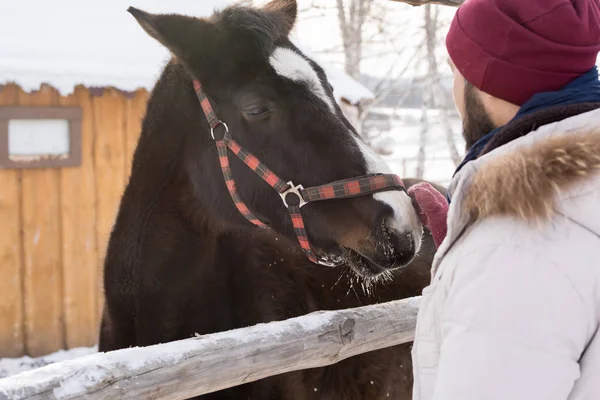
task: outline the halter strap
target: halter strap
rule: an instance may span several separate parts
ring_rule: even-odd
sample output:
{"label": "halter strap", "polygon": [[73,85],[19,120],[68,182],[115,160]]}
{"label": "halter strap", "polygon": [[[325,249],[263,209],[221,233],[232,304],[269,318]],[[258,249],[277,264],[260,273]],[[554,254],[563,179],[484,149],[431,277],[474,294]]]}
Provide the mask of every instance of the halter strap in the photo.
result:
{"label": "halter strap", "polygon": [[[238,211],[251,223],[262,228],[269,227],[253,214],[238,194],[236,185],[229,162],[229,150],[279,194],[290,216],[297,239],[303,251],[311,262],[327,266],[336,266],[338,263],[326,257],[319,257],[312,248],[307,233],[301,209],[305,205],[311,202],[355,197],[390,190],[405,190],[403,182],[396,174],[370,174],[355,178],[344,179],[319,186],[304,188],[291,182],[286,182],[271,170],[255,156],[232,138],[227,125],[218,119],[199,81],[194,80],[193,85],[211,130],[211,135],[216,144],[222,173],[229,193]],[[215,128],[223,127],[224,133],[220,139],[215,137]]]}

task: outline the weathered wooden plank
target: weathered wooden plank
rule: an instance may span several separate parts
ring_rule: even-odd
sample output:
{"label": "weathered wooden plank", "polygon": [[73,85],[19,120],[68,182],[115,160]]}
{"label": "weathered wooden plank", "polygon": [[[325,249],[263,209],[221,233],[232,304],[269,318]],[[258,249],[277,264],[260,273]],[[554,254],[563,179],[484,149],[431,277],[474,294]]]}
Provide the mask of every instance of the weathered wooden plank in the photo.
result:
{"label": "weathered wooden plank", "polygon": [[[63,315],[62,310],[60,223],[59,212],[60,203],[59,196],[59,170],[50,168],[22,170],[22,191],[23,241],[25,274],[24,278],[25,298],[25,333],[26,353],[32,356],[43,355],[62,348],[64,343]],[[58,103],[58,92],[46,85],[42,85],[39,91],[29,94],[19,91],[18,104],[26,106],[47,106]]]}
{"label": "weathered wooden plank", "polygon": [[59,363],[0,380],[0,400],[43,399],[73,399],[77,398],[96,399],[153,399],[176,400],[212,392],[287,372],[330,365],[352,356],[412,341],[420,298],[413,298],[393,302],[345,310],[314,313],[303,317],[190,339],[142,348],[131,348],[108,353],[100,353],[65,363]]}
{"label": "weathered wooden plank", "polygon": [[[22,279],[22,257],[20,217],[21,213],[20,194],[20,170],[0,170],[0,294],[0,357],[16,357],[24,354]],[[12,106],[16,104],[18,87],[12,84],[0,88],[0,106]]]}
{"label": "weathered wooden plank", "polygon": [[137,90],[132,98],[127,99],[126,108],[126,126],[125,130],[126,138],[126,180],[128,180],[131,170],[133,156],[141,131],[141,126],[142,120],[145,114],[148,97],[148,92],[145,90]]}
{"label": "weathered wooden plank", "polygon": [[93,112],[89,91],[83,87],[77,87],[71,96],[61,98],[60,105],[77,106],[82,109],[82,163],[80,167],[62,169],[60,183],[60,212],[62,224],[62,256],[63,298],[66,344],[67,348],[90,346],[96,343],[98,334],[96,306],[96,294],[97,282],[101,279],[98,275],[98,258],[96,248],[96,197],[93,152],[94,143]]}
{"label": "weathered wooden plank", "polygon": [[[92,106],[94,114],[94,127],[95,143],[94,150],[96,193],[96,225],[97,255],[99,260],[98,265],[98,276],[103,277],[102,269],[109,236],[111,231],[125,184],[125,174],[126,157],[125,145],[126,141],[125,128],[125,98],[119,91],[112,89],[106,89],[100,96],[92,95]],[[103,305],[103,290],[102,279],[98,279],[97,286],[97,323],[99,323]]]}

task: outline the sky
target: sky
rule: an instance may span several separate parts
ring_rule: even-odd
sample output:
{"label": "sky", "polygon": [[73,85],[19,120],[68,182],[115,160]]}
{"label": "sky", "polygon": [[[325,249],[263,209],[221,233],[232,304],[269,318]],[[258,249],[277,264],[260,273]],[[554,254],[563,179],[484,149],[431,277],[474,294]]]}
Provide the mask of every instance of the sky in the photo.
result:
{"label": "sky", "polygon": [[169,57],[168,50],[147,35],[131,15],[126,10],[130,5],[155,13],[180,13],[199,16],[209,16],[215,8],[227,6],[228,0],[103,0],[99,1],[81,0],[0,0],[0,81],[15,80],[26,90],[37,89],[41,79],[49,81],[62,92],[69,92],[74,82],[83,83],[89,86],[104,86],[110,84],[124,90],[134,90],[141,86],[145,87],[152,86]]}
{"label": "sky", "polygon": [[[193,1],[171,0],[107,0],[97,1],[65,0],[12,0],[5,1],[1,8],[0,17],[0,53],[3,57],[40,58],[44,60],[59,60],[63,57],[69,57],[74,53],[81,54],[83,59],[96,61],[100,65],[111,63],[105,56],[118,57],[124,53],[133,53],[143,62],[145,55],[162,47],[149,38],[126,10],[131,5],[153,12],[177,12],[203,16],[210,15],[214,7],[220,7],[227,4],[227,0],[199,0]],[[113,24],[120,26],[118,30],[111,29]]]}
{"label": "sky", "polygon": [[[36,90],[42,82],[50,83],[63,94],[69,94],[75,85],[80,83],[89,86],[114,86],[124,90],[132,91],[140,87],[151,88],[170,55],[164,47],[147,35],[135,20],[126,10],[131,5],[152,13],[177,13],[205,17],[231,3],[231,0],[104,0],[100,2],[73,0],[55,0],[51,2],[39,0],[19,0],[2,5],[0,13],[0,82],[15,81],[25,90]],[[354,102],[373,94],[332,67],[327,58],[315,53],[301,39],[308,30],[302,27],[295,37],[305,52],[318,57],[338,95]],[[307,43],[315,42],[316,36],[307,35]],[[335,25],[335,17],[327,22]],[[328,32],[333,28],[327,25]]]}
{"label": "sky", "polygon": [[[165,59],[169,56],[160,45],[146,35],[126,10],[130,5],[151,12],[167,12],[182,13],[201,17],[210,15],[215,8],[222,8],[233,1],[230,0],[120,0],[84,1],[80,0],[3,0],[0,13],[0,73],[5,72],[1,60],[5,60],[5,70],[8,61],[17,59],[20,70],[39,69],[40,62],[51,68],[63,70],[67,73],[74,73],[78,68],[103,73],[119,65],[121,75],[136,74],[136,67],[144,63],[154,62],[156,52],[161,51]],[[305,18],[311,14],[302,12],[293,35],[300,43],[314,50],[319,51],[339,44],[339,28],[336,16],[331,13],[319,18]],[[416,18],[422,11],[405,5],[390,2],[392,12],[389,17],[391,21],[397,20],[392,14],[396,15],[400,30],[409,31],[415,27]],[[386,62],[398,62],[395,58],[389,56],[387,61],[382,59],[366,62],[373,73],[382,75],[387,72]],[[124,66],[122,60],[115,62],[114,58],[135,60]],[[317,0],[315,4],[333,4],[332,0]],[[305,8],[308,0],[299,0],[300,9]],[[384,51],[394,54],[395,46],[388,46]],[[337,59],[327,53],[326,58]]]}
{"label": "sky", "polygon": [[[167,51],[144,32],[126,10],[130,5],[151,12],[170,12],[187,14],[201,17],[210,15],[215,8],[223,8],[233,0],[103,0],[99,1],[81,0],[0,0],[0,77],[5,78],[18,69],[19,75],[36,74],[42,64],[44,70],[59,71],[63,77],[72,76],[82,70],[98,76],[99,85],[106,75],[114,75],[114,82],[142,74],[147,81],[154,81],[168,56]],[[387,43],[369,47],[371,52],[377,53],[377,57],[372,57],[362,62],[363,71],[371,75],[394,77],[407,66],[413,53],[410,48],[420,41],[424,9],[386,0],[376,0],[376,4],[386,6],[385,24]],[[321,51],[340,45],[339,26],[335,10],[324,13],[320,10],[301,12],[293,35],[299,43],[319,54],[323,54],[323,59],[341,64],[342,56]],[[321,6],[334,4],[334,0],[298,0],[300,10],[306,10],[311,3]],[[405,76],[421,75],[427,70],[424,64],[414,64],[405,72]],[[450,73],[445,61],[445,50],[442,44],[439,49],[442,73]],[[456,10],[450,7],[440,7],[444,21],[449,21]],[[441,28],[439,42],[443,43],[446,28]],[[254,0],[261,4],[267,0]]]}

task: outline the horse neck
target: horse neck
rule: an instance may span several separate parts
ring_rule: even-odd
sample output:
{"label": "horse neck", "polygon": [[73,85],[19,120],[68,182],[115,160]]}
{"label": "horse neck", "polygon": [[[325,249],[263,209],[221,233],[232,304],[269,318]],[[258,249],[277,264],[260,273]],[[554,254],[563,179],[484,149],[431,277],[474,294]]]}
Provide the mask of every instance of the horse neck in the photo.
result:
{"label": "horse neck", "polygon": [[181,65],[170,62],[165,68],[154,88],[148,101],[142,125],[142,130],[133,159],[132,174],[149,175],[157,181],[166,174],[172,175],[173,171],[182,168],[181,161],[183,151],[190,132],[189,119],[181,116],[194,115],[194,112],[198,112],[198,103],[190,95],[189,91],[185,90],[186,85],[191,86],[191,80]]}
{"label": "horse neck", "polygon": [[[194,193],[196,189],[192,184],[194,177],[190,177],[186,157],[186,153],[194,136],[199,134],[194,127],[199,125],[192,118],[202,118],[202,112],[191,88],[191,79],[182,66],[170,61],[154,88],[148,102],[142,126],[142,131],[134,154],[130,179],[122,200],[117,225],[121,220],[124,225],[132,222],[137,225],[130,229],[128,235],[139,234],[142,230],[141,226],[149,223],[162,229],[166,226],[173,228],[171,233],[190,234],[202,237],[209,237],[221,227],[211,212],[206,211]],[[161,233],[143,232],[143,236],[154,235]]]}

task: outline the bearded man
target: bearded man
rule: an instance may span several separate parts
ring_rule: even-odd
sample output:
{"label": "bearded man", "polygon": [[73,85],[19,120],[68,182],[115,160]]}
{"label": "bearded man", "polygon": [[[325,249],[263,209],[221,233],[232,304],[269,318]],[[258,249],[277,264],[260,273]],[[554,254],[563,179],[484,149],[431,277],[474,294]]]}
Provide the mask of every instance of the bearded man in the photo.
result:
{"label": "bearded man", "polygon": [[447,38],[447,47],[454,73],[454,99],[463,122],[468,154],[453,177],[449,190],[448,228],[433,265],[431,285],[424,290],[413,349],[414,377],[414,400],[600,400],[600,178],[600,85],[596,63],[600,45],[600,0],[468,0],[458,9]]}

